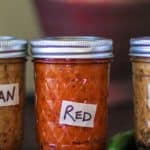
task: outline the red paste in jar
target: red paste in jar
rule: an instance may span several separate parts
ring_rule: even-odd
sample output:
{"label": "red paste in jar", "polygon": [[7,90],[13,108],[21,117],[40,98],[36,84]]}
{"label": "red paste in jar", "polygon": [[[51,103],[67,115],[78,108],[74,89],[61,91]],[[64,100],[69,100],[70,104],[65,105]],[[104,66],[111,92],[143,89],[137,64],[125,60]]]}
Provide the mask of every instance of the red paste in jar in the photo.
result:
{"label": "red paste in jar", "polygon": [[[106,135],[107,123],[107,107],[108,85],[109,81],[108,77],[109,73],[109,59],[103,60],[60,60],[38,59],[34,59],[35,75],[36,104],[35,107],[36,111],[37,135],[39,142],[41,150],[104,150],[105,148]],[[63,100],[65,100],[73,102],[77,102],[85,104],[92,104],[97,105],[96,112],[94,120],[94,127],[92,128],[86,127],[72,126],[64,124],[60,124],[59,120],[61,108]]]}

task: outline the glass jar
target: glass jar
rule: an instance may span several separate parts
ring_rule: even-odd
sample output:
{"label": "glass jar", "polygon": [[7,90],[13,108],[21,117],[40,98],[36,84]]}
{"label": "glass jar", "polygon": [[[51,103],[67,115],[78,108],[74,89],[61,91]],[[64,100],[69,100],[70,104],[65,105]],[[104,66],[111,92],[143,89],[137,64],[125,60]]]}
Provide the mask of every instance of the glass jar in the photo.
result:
{"label": "glass jar", "polygon": [[21,149],[22,136],[23,130],[23,112],[25,93],[25,83],[24,77],[25,79],[25,58],[26,54],[25,51],[27,47],[27,42],[23,40],[19,39],[14,38],[16,37],[1,36],[0,39],[0,149],[5,150],[16,150]]}
{"label": "glass jar", "polygon": [[137,146],[139,150],[148,149],[150,149],[150,37],[139,37],[141,38],[137,38],[131,39],[131,46],[130,53],[132,65],[132,72],[134,95],[134,101],[135,119],[135,130],[136,136]]}
{"label": "glass jar", "polygon": [[112,40],[96,37],[49,37],[49,38],[33,40],[31,43],[32,47],[32,51],[35,73],[35,93],[36,101],[35,105],[36,115],[36,123],[38,142],[41,150],[46,150],[50,149],[63,150],[103,150],[105,149],[107,122],[107,102],[109,78],[110,64],[112,57]]}

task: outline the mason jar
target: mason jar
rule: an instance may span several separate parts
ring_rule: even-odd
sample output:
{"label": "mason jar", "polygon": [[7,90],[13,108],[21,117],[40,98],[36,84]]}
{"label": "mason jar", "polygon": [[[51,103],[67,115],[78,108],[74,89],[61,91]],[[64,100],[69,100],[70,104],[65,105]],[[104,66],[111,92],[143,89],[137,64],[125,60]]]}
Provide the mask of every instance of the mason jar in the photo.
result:
{"label": "mason jar", "polygon": [[0,149],[5,150],[17,150],[21,149],[21,145],[23,134],[23,111],[25,95],[25,67],[27,43],[25,40],[15,38],[15,37],[4,36],[0,36]]}
{"label": "mason jar", "polygon": [[72,37],[50,37],[31,41],[35,75],[35,97],[36,125],[38,142],[41,150],[94,150],[104,150],[106,142],[107,122],[107,102],[109,79],[110,64],[113,56],[112,51],[112,40],[98,37],[74,36]]}
{"label": "mason jar", "polygon": [[131,44],[130,53],[132,65],[132,75],[133,83],[134,97],[133,95],[134,101],[134,112],[135,129],[137,146],[139,150],[147,149],[149,150],[150,148],[150,37],[139,37],[137,38],[132,38],[130,44]]}

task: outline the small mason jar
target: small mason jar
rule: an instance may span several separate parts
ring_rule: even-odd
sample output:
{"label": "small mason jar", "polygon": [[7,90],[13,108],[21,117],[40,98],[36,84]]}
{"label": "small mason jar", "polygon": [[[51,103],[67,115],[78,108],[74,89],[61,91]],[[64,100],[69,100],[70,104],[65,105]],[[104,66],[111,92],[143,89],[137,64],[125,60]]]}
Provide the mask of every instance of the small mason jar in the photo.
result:
{"label": "small mason jar", "polygon": [[86,37],[82,36],[80,37],[50,37],[31,41],[35,75],[35,94],[36,100],[35,104],[36,116],[36,124],[38,141],[41,150],[104,150],[105,148],[107,124],[107,102],[109,79],[110,64],[112,59],[112,40],[96,37]]}
{"label": "small mason jar", "polygon": [[20,150],[21,148],[22,135],[23,127],[23,112],[25,93],[25,59],[26,53],[27,43],[25,40],[17,39],[14,37],[4,36],[0,36],[0,149],[3,150]]}
{"label": "small mason jar", "polygon": [[137,38],[131,39],[131,44],[130,53],[132,65],[132,75],[133,85],[134,95],[134,99],[135,123],[135,129],[137,146],[139,150],[143,150],[150,149],[150,37],[141,37]]}

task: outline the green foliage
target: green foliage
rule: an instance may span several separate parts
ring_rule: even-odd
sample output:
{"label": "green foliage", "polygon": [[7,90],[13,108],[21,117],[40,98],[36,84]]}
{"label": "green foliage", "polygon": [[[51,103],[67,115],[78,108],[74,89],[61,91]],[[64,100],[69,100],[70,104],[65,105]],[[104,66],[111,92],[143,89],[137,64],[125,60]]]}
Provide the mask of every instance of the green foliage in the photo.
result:
{"label": "green foliage", "polygon": [[118,135],[113,136],[111,140],[109,141],[108,146],[108,150],[136,150],[136,146],[134,138],[134,132],[132,131],[127,131],[127,132],[116,134]]}

